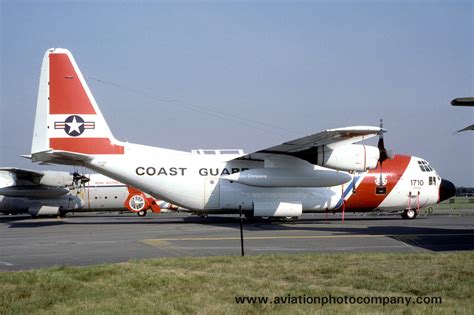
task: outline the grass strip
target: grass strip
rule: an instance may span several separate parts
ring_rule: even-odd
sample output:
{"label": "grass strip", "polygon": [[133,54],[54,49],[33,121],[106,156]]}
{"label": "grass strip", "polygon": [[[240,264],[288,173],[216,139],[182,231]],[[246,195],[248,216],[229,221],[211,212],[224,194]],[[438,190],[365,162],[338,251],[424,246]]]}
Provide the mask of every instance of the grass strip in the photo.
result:
{"label": "grass strip", "polygon": [[[57,267],[37,270],[0,273],[0,314],[109,314],[113,313],[172,314],[255,314],[259,313],[284,314],[322,313],[326,314],[357,313],[378,314],[388,312],[396,314],[471,314],[474,309],[473,295],[474,281],[474,252],[454,252],[450,253],[370,254],[324,254],[278,255],[166,258],[160,259],[132,260],[126,263],[110,264],[82,267]],[[274,303],[236,304],[235,296],[265,296],[272,301],[277,297],[312,297],[333,296],[373,297],[382,296],[394,297],[398,296],[415,298],[419,296],[442,297],[442,304],[381,305],[377,304],[334,304]]]}

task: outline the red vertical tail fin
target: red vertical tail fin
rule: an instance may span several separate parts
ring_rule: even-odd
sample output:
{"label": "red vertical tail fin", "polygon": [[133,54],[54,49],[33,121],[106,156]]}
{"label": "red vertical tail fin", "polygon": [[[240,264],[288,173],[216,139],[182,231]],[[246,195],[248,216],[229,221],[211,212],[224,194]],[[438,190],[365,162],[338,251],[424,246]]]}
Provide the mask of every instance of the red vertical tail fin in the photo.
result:
{"label": "red vertical tail fin", "polygon": [[124,154],[124,146],[114,138],[90,90],[71,53],[65,49],[59,48],[55,49],[47,49],[42,64],[32,148],[32,154],[49,150],[67,151],[76,153],[92,155],[103,154]]}

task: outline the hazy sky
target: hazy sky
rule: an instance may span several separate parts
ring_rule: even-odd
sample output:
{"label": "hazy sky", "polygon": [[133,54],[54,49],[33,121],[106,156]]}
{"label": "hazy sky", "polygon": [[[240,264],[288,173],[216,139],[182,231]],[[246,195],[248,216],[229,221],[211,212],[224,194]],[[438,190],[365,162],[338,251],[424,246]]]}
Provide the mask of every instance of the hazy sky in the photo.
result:
{"label": "hazy sky", "polygon": [[441,175],[459,185],[474,185],[474,132],[454,133],[474,122],[474,108],[452,107],[449,103],[454,97],[474,96],[473,1],[369,1],[301,2],[279,1],[193,2],[123,1],[119,4],[109,1],[1,1],[1,66],[0,165],[39,169],[36,165],[17,156],[30,152],[41,61],[45,50],[51,47],[63,47],[72,51],[115,136],[121,140],[183,150],[202,148],[242,148],[247,152],[267,147],[325,129],[357,125],[378,125],[379,118],[384,117],[386,130],[386,145],[396,152],[426,158]]}

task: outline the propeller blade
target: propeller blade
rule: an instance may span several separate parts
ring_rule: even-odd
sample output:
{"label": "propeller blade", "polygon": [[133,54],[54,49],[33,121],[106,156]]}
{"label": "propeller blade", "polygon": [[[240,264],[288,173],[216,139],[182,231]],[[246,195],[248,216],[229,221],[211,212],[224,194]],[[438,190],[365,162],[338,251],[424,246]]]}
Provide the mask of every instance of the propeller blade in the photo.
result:
{"label": "propeller blade", "polygon": [[73,179],[76,184],[78,184],[80,182],[82,184],[84,184],[90,181],[90,178],[87,177],[76,172],[74,172],[73,175]]}
{"label": "propeller blade", "polygon": [[381,129],[379,133],[379,138],[377,146],[379,150],[379,162],[382,164],[387,158],[388,160],[388,154],[384,144],[383,133],[386,131],[384,130],[383,129],[383,119],[380,119],[380,127]]}

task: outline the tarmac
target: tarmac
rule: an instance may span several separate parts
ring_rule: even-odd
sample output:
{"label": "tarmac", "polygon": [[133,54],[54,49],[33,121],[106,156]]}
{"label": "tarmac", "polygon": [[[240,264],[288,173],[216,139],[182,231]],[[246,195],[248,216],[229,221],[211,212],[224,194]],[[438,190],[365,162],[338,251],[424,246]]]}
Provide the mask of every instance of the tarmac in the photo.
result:
{"label": "tarmac", "polygon": [[[240,220],[238,216],[217,215],[204,218],[186,214],[154,214],[143,217],[125,213],[121,214],[83,214],[69,215],[65,218],[46,218],[32,219],[27,216],[0,216],[0,271],[33,269],[56,266],[75,266],[129,261],[130,259],[197,256],[241,255]],[[323,253],[377,253],[398,252],[405,253],[474,250],[474,215],[442,215],[420,216],[414,220],[403,220],[397,215],[364,215],[346,214],[343,222],[340,214],[305,214],[299,220],[292,222],[253,220],[245,220],[243,225],[244,247],[245,255],[316,252]]]}

